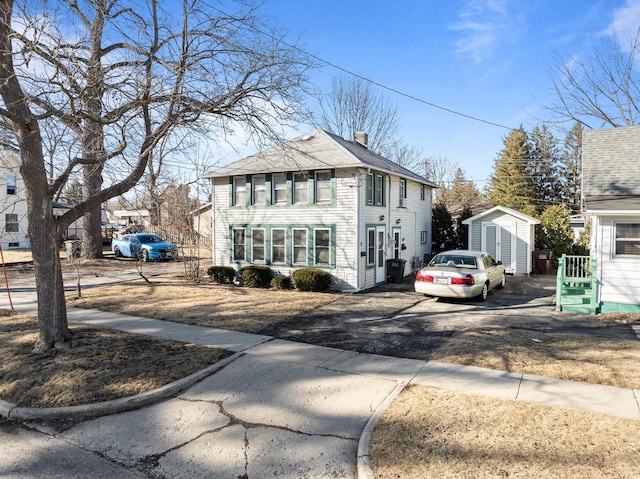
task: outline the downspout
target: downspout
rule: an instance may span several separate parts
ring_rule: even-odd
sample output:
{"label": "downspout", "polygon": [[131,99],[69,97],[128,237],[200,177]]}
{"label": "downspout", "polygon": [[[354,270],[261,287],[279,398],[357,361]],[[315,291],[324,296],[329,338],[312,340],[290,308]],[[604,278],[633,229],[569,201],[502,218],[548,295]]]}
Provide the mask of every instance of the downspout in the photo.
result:
{"label": "downspout", "polygon": [[356,277],[356,291],[359,292],[361,288],[361,259],[360,252],[361,230],[362,226],[361,221],[360,187],[360,178],[358,170],[356,170],[356,186],[355,184],[356,192],[356,230],[355,255]]}

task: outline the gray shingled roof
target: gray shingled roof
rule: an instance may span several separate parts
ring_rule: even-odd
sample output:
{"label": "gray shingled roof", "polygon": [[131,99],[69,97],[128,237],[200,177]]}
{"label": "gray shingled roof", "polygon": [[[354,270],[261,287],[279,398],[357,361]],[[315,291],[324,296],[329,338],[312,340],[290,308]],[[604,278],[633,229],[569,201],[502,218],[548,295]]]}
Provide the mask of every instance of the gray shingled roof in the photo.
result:
{"label": "gray shingled roof", "polygon": [[354,141],[349,141],[321,129],[317,129],[309,133],[248,157],[242,159],[208,173],[203,177],[212,178],[251,174],[314,170],[330,168],[334,169],[360,167],[369,168],[379,171],[405,177],[436,188],[436,184],[367,149]]}
{"label": "gray shingled roof", "polygon": [[615,210],[637,209],[640,204],[640,127],[613,128],[598,130],[588,130],[583,133],[583,149],[582,153],[583,171],[582,187],[586,210],[617,209]]}

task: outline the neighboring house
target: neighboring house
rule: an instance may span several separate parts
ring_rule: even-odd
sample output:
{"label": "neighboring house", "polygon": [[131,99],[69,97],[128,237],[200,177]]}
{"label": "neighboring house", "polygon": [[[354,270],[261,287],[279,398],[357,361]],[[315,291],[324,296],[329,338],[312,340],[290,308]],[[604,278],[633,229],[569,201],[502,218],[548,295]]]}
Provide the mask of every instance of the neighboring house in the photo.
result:
{"label": "neighboring house", "polygon": [[358,134],[355,141],[349,141],[320,129],[228,165],[205,176],[212,180],[213,264],[240,267],[251,264],[264,264],[283,274],[289,274],[297,268],[316,267],[329,271],[336,280],[336,290],[357,291],[383,284],[387,279],[386,260],[396,258],[408,261],[405,272],[418,266],[431,247],[431,191],[436,185],[422,177],[368,150],[366,134]]}
{"label": "neighboring house", "polygon": [[107,212],[108,218],[108,223],[127,226],[132,225],[141,225],[145,227],[149,226],[150,222],[150,214],[147,209],[137,208],[133,208],[129,209],[115,209]]}
{"label": "neighboring house", "polygon": [[[81,217],[75,221],[67,228],[66,233],[62,239],[65,240],[75,240],[82,239],[83,221],[83,217]],[[72,207],[63,203],[53,202],[53,209],[54,217],[59,217],[63,216],[66,212],[72,208]]]}
{"label": "neighboring house", "polygon": [[468,225],[469,248],[473,250],[486,251],[504,264],[507,273],[516,274],[531,274],[533,267],[533,249],[535,245],[535,226],[541,222],[534,218],[504,206],[496,206],[463,221],[462,224]]}
{"label": "neighboring house", "polygon": [[27,206],[24,185],[20,173],[20,160],[17,155],[8,150],[0,151],[0,220],[2,224],[2,232],[0,239],[2,248],[29,248]]}
{"label": "neighboring house", "polygon": [[618,311],[640,312],[640,222],[640,126],[599,130],[586,130],[583,135],[582,154],[583,161],[582,182],[583,213],[591,219],[591,233],[590,254],[596,260],[597,291],[596,302],[601,312]]}
{"label": "neighboring house", "polygon": [[192,211],[191,214],[192,223],[194,232],[200,236],[208,237],[212,237],[212,202],[205,203],[198,208]]}

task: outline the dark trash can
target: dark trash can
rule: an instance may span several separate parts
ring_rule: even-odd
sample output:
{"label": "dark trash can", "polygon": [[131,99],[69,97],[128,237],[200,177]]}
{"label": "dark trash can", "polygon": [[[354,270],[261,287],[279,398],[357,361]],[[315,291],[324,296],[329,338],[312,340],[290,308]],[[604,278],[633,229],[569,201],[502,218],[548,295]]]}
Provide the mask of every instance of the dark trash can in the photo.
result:
{"label": "dark trash can", "polygon": [[402,283],[404,276],[404,272],[406,260],[402,259],[390,259],[386,261],[387,273],[387,277],[389,281],[396,283]]}

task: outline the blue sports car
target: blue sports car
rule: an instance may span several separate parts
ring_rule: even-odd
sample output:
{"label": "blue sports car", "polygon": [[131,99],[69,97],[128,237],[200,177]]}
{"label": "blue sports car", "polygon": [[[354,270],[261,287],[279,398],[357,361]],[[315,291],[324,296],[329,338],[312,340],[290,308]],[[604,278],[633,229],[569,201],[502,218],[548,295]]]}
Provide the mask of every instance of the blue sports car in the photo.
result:
{"label": "blue sports car", "polygon": [[152,260],[172,260],[178,258],[178,249],[176,245],[166,241],[158,235],[146,233],[137,233],[135,234],[126,234],[118,238],[112,238],[111,247],[115,257],[129,257],[139,259],[145,262]]}

